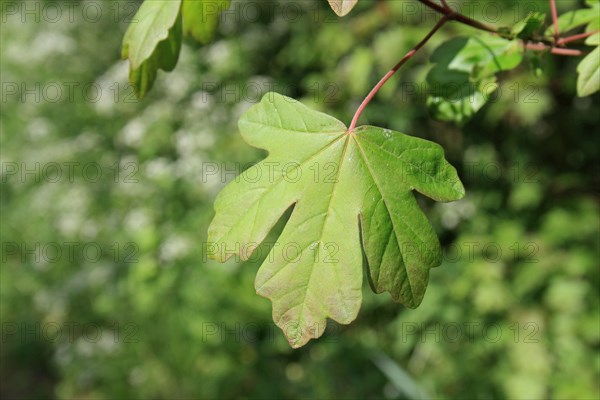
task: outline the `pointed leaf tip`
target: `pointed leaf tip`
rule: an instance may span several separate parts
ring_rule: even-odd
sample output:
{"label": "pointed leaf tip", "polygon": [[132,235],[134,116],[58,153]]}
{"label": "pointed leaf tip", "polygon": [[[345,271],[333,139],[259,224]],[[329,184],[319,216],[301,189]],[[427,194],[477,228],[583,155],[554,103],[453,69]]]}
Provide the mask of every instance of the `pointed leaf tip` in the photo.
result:
{"label": "pointed leaf tip", "polygon": [[342,17],[348,14],[354,7],[357,4],[358,0],[328,0],[330,6],[337,15]]}

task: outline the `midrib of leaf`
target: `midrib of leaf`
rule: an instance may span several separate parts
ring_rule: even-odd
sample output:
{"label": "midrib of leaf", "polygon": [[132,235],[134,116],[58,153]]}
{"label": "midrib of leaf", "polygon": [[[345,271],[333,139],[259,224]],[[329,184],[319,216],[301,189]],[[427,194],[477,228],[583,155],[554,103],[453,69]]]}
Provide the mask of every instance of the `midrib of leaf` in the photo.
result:
{"label": "midrib of leaf", "polygon": [[[390,244],[395,236],[395,232],[394,227],[392,221],[392,227],[388,236],[388,239],[384,251],[382,252],[381,263],[383,263],[383,259],[390,245]],[[379,279],[381,275],[382,268],[381,267],[377,269],[377,278],[379,281]],[[383,202],[389,215],[389,210],[382,196],[381,198],[381,202]],[[411,297],[413,294],[412,285],[410,285],[410,287]],[[396,276],[399,272],[399,269],[396,270]],[[403,262],[405,266],[404,260],[403,258]],[[401,251],[400,254],[402,255]],[[410,284],[410,279],[409,282]]]}
{"label": "midrib of leaf", "polygon": [[[394,235],[397,241],[396,226],[394,220],[391,216],[388,205],[387,201],[379,183],[372,170],[367,160],[366,154],[364,152],[360,144],[356,138],[354,139],[361,155],[362,160],[369,172],[369,174],[378,191],[385,206],[387,212],[390,217],[389,219],[392,225],[392,229],[390,235]],[[410,230],[422,243],[427,243],[421,236],[416,233],[412,227],[408,224],[404,223],[404,226]],[[406,276],[410,286],[411,297],[414,296],[413,288],[413,284],[410,279],[410,274],[406,270]],[[408,268],[404,259],[404,256],[399,245],[399,253],[403,260],[404,269]],[[364,136],[365,141],[370,142]],[[389,240],[388,243],[389,246]]]}
{"label": "midrib of leaf", "polygon": [[[357,140],[355,140],[360,151],[364,162],[368,169],[373,181],[379,192],[389,213],[389,209],[387,200],[386,200],[380,185],[375,176],[368,162],[365,154]],[[415,237],[418,237],[421,242],[427,244],[427,241],[423,239],[420,235],[416,234],[416,233],[410,225],[405,223],[404,225],[413,233]],[[395,229],[394,221],[391,217],[390,220]],[[387,153],[394,155],[393,154],[383,149],[378,147],[378,149],[381,149]],[[405,162],[404,160],[399,160],[406,164],[413,165],[413,164]],[[367,140],[365,137],[365,141],[372,143],[374,142]]]}
{"label": "midrib of leaf", "polygon": [[[342,150],[337,172],[336,177],[332,185],[331,195],[329,199],[327,208],[318,241],[316,243],[321,244],[326,225],[329,218],[329,213],[332,201],[336,193],[335,189],[339,179],[345,157],[350,141],[349,134],[342,134],[341,138],[345,137],[346,141]],[[306,303],[306,297],[311,284],[316,263],[310,263],[310,272],[305,292],[304,290],[299,314],[301,316],[299,320],[300,324],[304,322],[304,307]],[[338,294],[340,298],[344,297],[341,291],[341,286],[337,268],[334,268],[334,273],[338,284],[337,287]],[[319,301],[319,305],[323,314],[327,315],[327,310],[323,308],[323,304]]]}
{"label": "midrib of leaf", "polygon": [[[402,258],[402,264],[404,267],[406,278],[409,284],[408,286],[410,293],[411,298],[414,298],[414,294],[413,285],[409,277],[409,274],[406,268],[406,262],[405,262],[401,251],[399,250],[400,255]],[[380,292],[387,291],[394,297],[392,292],[394,285],[398,280],[401,270],[400,268],[395,268],[394,273],[392,277],[392,283],[391,287],[380,291]],[[394,229],[392,222],[392,228],[390,231],[389,238],[381,258],[382,259],[381,263],[383,263],[386,252],[394,237],[395,239],[396,237]],[[378,274],[377,279],[379,281],[382,270],[382,265],[378,270]],[[387,203],[386,208],[387,210]]]}
{"label": "midrib of leaf", "polygon": [[[347,134],[341,134],[340,136],[314,154],[304,162],[308,161],[327,149],[340,140],[345,137],[346,141],[342,150],[335,179],[332,185],[331,195],[328,202],[327,208],[324,214],[325,217],[319,235],[319,240],[311,243],[300,250],[302,255],[307,248],[316,243],[321,244],[326,225],[329,218],[329,213],[333,199],[336,193],[335,189],[339,179],[345,157],[350,141]],[[297,324],[301,325],[305,321],[304,314],[304,310],[306,303],[306,298],[312,282],[316,263],[311,263],[309,276],[306,284],[295,289],[292,293],[302,290],[301,300],[295,306],[290,308],[288,312],[296,307],[300,307],[299,314],[301,316]],[[287,267],[292,263],[288,262],[260,286],[257,290],[258,291],[277,276]],[[323,308],[323,304],[319,302],[319,306],[323,314],[327,314],[327,310]],[[337,284],[338,295],[343,298],[341,291],[341,284]],[[337,282],[341,283],[336,269],[334,269]],[[286,316],[283,313],[278,323]],[[307,223],[304,220],[302,224]],[[283,296],[289,295],[289,292]]]}

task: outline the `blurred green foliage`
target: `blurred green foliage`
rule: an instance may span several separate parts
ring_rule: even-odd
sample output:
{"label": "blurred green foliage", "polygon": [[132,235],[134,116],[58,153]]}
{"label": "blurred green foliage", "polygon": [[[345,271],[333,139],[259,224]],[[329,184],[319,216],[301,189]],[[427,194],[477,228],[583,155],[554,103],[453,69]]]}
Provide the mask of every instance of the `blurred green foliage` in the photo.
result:
{"label": "blurred green foliage", "polygon": [[[422,395],[444,398],[598,398],[600,376],[598,155],[598,97],[576,98],[576,58],[542,57],[543,74],[537,78],[527,66],[499,75],[497,94],[463,127],[433,121],[427,112],[425,77],[432,66],[428,61],[435,46],[470,29],[454,24],[443,29],[378,95],[363,114],[363,121],[440,142],[466,185],[467,197],[453,204],[436,204],[420,198],[446,249],[443,266],[433,270],[423,305],[412,311],[396,306],[387,295],[374,295],[364,282],[364,302],[357,321],[347,327],[332,325],[322,339],[293,351],[271,321],[270,302],[254,294],[253,279],[261,259],[222,265],[206,261],[203,245],[216,193],[241,167],[263,156],[243,142],[235,127],[239,115],[265,91],[276,90],[348,122],[368,88],[428,31],[435,18],[411,1],[361,1],[349,17],[337,19],[324,1],[294,2],[287,15],[273,2],[233,2],[210,46],[186,41],[176,70],[160,75],[153,90],[143,102],[136,101],[127,83],[128,66],[118,58],[131,2],[77,2],[71,19],[65,8],[59,20],[23,15],[23,3],[17,3],[17,13],[2,4],[2,93],[0,155],[2,163],[1,358],[0,378],[2,398],[402,398]],[[517,2],[503,1],[501,23],[522,20],[530,11]],[[214,174],[206,166],[226,166],[230,172]],[[482,1],[472,11],[477,18],[490,2]],[[96,5],[103,14],[93,22],[90,5]],[[577,2],[561,1],[559,11],[570,10]],[[546,2],[534,3],[540,12],[548,12]]]}

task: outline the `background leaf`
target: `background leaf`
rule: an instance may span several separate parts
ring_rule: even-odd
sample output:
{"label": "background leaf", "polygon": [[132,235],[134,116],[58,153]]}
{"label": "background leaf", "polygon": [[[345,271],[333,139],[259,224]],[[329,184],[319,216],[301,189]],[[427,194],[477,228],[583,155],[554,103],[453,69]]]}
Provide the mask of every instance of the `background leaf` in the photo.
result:
{"label": "background leaf", "polygon": [[511,34],[518,38],[525,39],[530,39],[543,28],[545,21],[546,16],[544,13],[536,12],[531,12],[527,17],[522,20],[518,22],[513,26],[511,30]]}
{"label": "background leaf", "polygon": [[130,25],[123,39],[122,52],[122,58],[129,60],[130,66],[129,80],[139,98],[143,98],[151,88],[156,78],[157,70],[162,69],[166,71],[171,71],[177,63],[181,46],[182,34],[182,27],[180,11],[181,0],[146,0],[141,5]]}
{"label": "background leaf", "polygon": [[587,38],[586,37],[585,44],[588,45],[600,45],[600,15],[595,19],[591,22],[590,22],[586,28],[586,32],[597,32],[592,35]]}
{"label": "background leaf", "polygon": [[486,35],[475,37],[457,37],[445,42],[435,49],[431,57],[431,61],[434,65],[428,74],[426,79],[430,88],[430,92],[427,103],[431,113],[434,118],[446,121],[453,121],[460,124],[467,122],[487,101],[497,86],[494,75],[498,72],[513,69],[521,63],[523,56],[523,50],[517,41],[511,41],[496,36]]}
{"label": "background leaf", "polygon": [[189,34],[202,43],[207,43],[211,41],[214,35],[218,25],[221,12],[229,8],[231,0],[183,0],[182,8],[183,22],[183,29],[185,34]]}
{"label": "background leaf", "polygon": [[596,49],[586,56],[579,64],[577,68],[578,75],[577,86],[577,90],[578,96],[582,97],[590,95],[600,90],[600,47],[596,47]]}
{"label": "background leaf", "polygon": [[[559,16],[558,19],[559,30],[562,34],[586,24],[590,22],[594,19],[598,17],[598,12],[599,12],[597,8],[584,8],[586,9],[581,9],[567,12]],[[546,35],[550,36],[554,34],[554,30],[553,26],[549,26],[546,30]]]}

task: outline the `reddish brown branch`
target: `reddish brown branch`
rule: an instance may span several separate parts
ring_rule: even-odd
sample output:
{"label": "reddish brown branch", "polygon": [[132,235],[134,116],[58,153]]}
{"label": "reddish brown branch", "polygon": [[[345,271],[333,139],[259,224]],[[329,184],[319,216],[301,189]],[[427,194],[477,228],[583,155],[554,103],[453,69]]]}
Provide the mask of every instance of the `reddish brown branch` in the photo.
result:
{"label": "reddish brown branch", "polygon": [[486,32],[496,33],[497,29],[495,27],[485,24],[456,12],[449,7],[442,6],[430,0],[418,0],[423,4],[428,7],[448,17],[449,20],[453,20],[475,28],[481,30],[488,31]]}
{"label": "reddish brown branch", "polygon": [[[400,67],[413,57],[416,52],[448,21],[456,21],[474,28],[488,32],[498,34],[498,30],[494,27],[475,20],[454,11],[448,4],[446,0],[441,0],[441,5],[431,0],[417,0],[424,5],[443,15],[442,17],[428,34],[411,50],[389,71],[381,79],[369,93],[360,105],[354,115],[347,133],[351,134],[353,129],[355,129],[359,118],[366,107],[380,89],[397,71]],[[537,42],[523,41],[524,47],[529,50],[540,51],[548,51],[553,54],[568,56],[579,56],[585,53],[579,50],[555,47],[561,45],[587,37],[597,32],[590,32],[583,34],[570,36],[560,39],[558,21],[555,0],[550,0],[555,34],[553,45],[542,42]]]}

